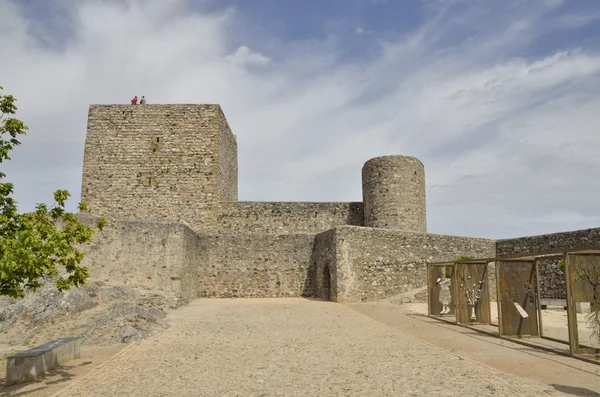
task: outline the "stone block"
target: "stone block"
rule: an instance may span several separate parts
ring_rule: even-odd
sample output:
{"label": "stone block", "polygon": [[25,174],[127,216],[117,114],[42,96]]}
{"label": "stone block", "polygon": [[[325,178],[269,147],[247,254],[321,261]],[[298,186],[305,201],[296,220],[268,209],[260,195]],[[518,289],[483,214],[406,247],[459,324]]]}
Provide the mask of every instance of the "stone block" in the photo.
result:
{"label": "stone block", "polygon": [[37,377],[41,376],[60,365],[64,362],[72,359],[80,357],[80,349],[81,339],[76,337],[58,339],[27,350],[8,357],[7,361],[5,385],[8,386],[19,383],[30,381],[34,381]]}

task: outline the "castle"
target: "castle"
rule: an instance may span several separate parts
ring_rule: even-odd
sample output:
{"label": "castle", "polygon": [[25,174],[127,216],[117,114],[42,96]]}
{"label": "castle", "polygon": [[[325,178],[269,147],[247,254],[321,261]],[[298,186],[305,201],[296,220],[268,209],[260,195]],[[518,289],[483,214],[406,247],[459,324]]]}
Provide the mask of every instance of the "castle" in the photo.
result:
{"label": "castle", "polygon": [[[385,156],[367,160],[362,170],[363,202],[238,202],[238,179],[237,142],[219,105],[92,105],[89,110],[84,159],[81,197],[88,205],[91,217],[104,216],[111,221],[86,249],[85,264],[95,279],[174,292],[184,300],[202,297],[312,297],[343,302],[378,300],[421,287],[426,284],[425,263],[454,259],[463,255],[484,258],[495,257],[498,242],[487,239],[441,235],[427,233],[424,166],[417,158],[402,156]],[[504,250],[526,250],[513,241],[505,240]]]}

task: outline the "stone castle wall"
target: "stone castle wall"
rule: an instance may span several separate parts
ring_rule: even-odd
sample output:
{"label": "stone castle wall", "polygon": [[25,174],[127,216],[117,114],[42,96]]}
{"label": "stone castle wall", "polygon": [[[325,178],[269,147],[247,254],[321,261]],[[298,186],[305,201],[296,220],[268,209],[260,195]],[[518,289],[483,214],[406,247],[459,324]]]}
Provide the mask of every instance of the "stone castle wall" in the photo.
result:
{"label": "stone castle wall", "polygon": [[531,255],[558,252],[581,249],[586,249],[600,246],[600,228],[593,228],[574,231],[564,232],[542,235],[497,240],[497,253],[499,257],[506,257],[522,255]]}
{"label": "stone castle wall", "polygon": [[220,124],[219,145],[219,154],[218,152],[219,164],[218,192],[217,199],[221,201],[233,202],[238,201],[238,151],[236,138],[233,134],[226,120],[224,115],[218,118]]}
{"label": "stone castle wall", "polygon": [[541,298],[554,299],[566,299],[566,281],[564,272],[558,268],[558,259],[547,259],[539,261],[539,272],[540,294]]}
{"label": "stone castle wall", "polygon": [[384,156],[371,159],[365,163],[362,169],[362,179],[364,210],[364,225],[370,227],[405,230],[423,233],[427,232],[426,219],[425,177],[423,164],[417,158],[406,156]]}
{"label": "stone castle wall", "polygon": [[[524,255],[532,255],[548,253],[559,253],[581,249],[587,249],[600,247],[600,228],[593,228],[566,232],[499,240],[497,242],[497,255],[506,257]],[[566,286],[565,275],[558,267],[558,259],[540,259],[539,271],[540,281],[540,293],[542,298],[557,299],[565,299],[566,295]]]}
{"label": "stone castle wall", "polygon": [[176,221],[182,219],[192,224],[211,223],[212,207],[220,198],[237,201],[237,146],[219,105],[94,105],[89,108],[87,136],[85,146],[81,199],[88,203],[91,214],[120,219],[168,220]]}
{"label": "stone castle wall", "polygon": [[[197,294],[197,281],[192,270],[199,264],[199,236],[184,225],[178,223],[154,221],[121,220],[119,221],[110,221],[102,231],[96,231],[92,242],[82,247],[85,257],[82,265],[88,267],[92,279],[123,285],[166,291],[176,295],[185,301],[195,298]],[[92,226],[96,223],[97,217],[80,216],[81,221]]]}
{"label": "stone castle wall", "polygon": [[[394,295],[426,286],[426,263],[455,260],[459,256],[471,256],[481,258],[487,258],[495,256],[495,241],[486,239],[407,232],[395,230],[353,227],[340,227],[335,229],[336,251],[337,301],[369,301],[387,298]],[[490,285],[495,284],[495,279],[490,279]]]}
{"label": "stone castle wall", "polygon": [[336,235],[336,229],[332,229],[315,236],[313,255],[311,259],[311,268],[314,269],[315,291],[315,297],[320,299],[337,301],[338,278],[336,268],[336,248],[337,244]]}
{"label": "stone castle wall", "polygon": [[83,247],[86,256],[82,265],[89,267],[92,278],[114,284],[161,290],[175,294],[185,302],[199,297],[211,298],[315,297],[342,302],[379,300],[426,285],[425,263],[453,259],[459,255],[488,255],[494,246],[489,240],[424,234],[349,226],[332,229],[319,234],[251,235],[199,235],[187,227],[178,223],[153,221],[121,220],[110,222],[104,231],[98,232],[91,243]]}
{"label": "stone castle wall", "polygon": [[363,203],[338,203],[330,202],[312,203],[290,202],[233,202],[231,203],[219,203],[216,218],[216,228],[212,231],[219,234],[290,234],[307,233],[314,234],[322,232],[337,226],[348,225],[354,225],[359,226],[363,225]]}
{"label": "stone castle wall", "polygon": [[201,259],[195,268],[197,284],[198,297],[216,297],[221,298],[242,297],[246,298],[315,296],[311,266],[310,265],[313,251],[314,235],[308,234],[258,235],[237,235],[201,236]]}
{"label": "stone castle wall", "polygon": [[[403,156],[382,156],[367,161],[362,170],[363,202],[341,203],[307,203],[239,202],[237,142],[220,107],[216,105],[108,105],[90,107],[85,148],[81,199],[88,203],[92,216],[105,216],[111,220],[105,231],[99,232],[92,243],[85,246],[86,262],[94,279],[173,292],[185,300],[201,297],[269,297],[304,296],[343,301],[372,301],[423,288],[426,284],[426,263],[455,260],[464,255],[480,258],[503,257],[591,247],[600,243],[600,228],[498,241],[473,238],[427,234],[424,166],[417,158]],[[542,272],[542,296],[557,297],[562,287],[551,265],[545,263]],[[495,275],[491,264],[489,276],[491,299],[495,297]]]}

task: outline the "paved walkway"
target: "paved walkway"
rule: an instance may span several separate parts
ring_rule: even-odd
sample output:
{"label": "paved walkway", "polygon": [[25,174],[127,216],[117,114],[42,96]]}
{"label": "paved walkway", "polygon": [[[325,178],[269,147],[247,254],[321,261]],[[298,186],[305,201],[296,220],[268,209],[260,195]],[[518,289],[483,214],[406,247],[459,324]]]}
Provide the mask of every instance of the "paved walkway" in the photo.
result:
{"label": "paved walkway", "polygon": [[171,314],[172,327],[155,337],[130,346],[99,368],[72,383],[56,396],[348,396],[534,396],[563,395],[549,386],[499,372],[426,343],[339,304],[299,299],[196,300]]}

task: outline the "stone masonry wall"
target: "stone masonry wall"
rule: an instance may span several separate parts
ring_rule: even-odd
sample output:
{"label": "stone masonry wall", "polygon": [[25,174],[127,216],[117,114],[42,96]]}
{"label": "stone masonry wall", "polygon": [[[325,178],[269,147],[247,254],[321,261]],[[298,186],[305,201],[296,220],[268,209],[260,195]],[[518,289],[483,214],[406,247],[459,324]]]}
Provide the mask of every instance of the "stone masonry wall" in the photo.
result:
{"label": "stone masonry wall", "polygon": [[[171,292],[186,301],[196,297],[195,280],[190,275],[197,262],[198,244],[198,236],[190,229],[178,223],[134,221],[110,221],[102,231],[96,231],[93,240],[82,248],[85,254],[82,264],[89,268],[91,279],[109,282],[118,285],[125,285]],[[79,216],[84,223],[94,226],[96,218]]]}
{"label": "stone masonry wall", "polygon": [[[450,260],[454,260],[459,256],[468,255],[478,258],[489,258],[495,256],[494,240],[443,235],[414,233],[392,230],[352,227],[338,227],[336,234],[337,301],[369,301],[382,299],[415,289],[426,286],[426,263]],[[490,284],[494,284],[496,280],[490,279]]]}
{"label": "stone masonry wall", "polygon": [[[85,147],[81,198],[89,204],[90,214],[126,219],[163,220],[184,220],[192,224],[209,223],[211,214],[209,207],[222,196],[237,199],[237,190],[219,190],[219,177],[228,178],[227,183],[233,180],[232,135],[221,130],[227,124],[219,105],[94,105],[89,108],[88,129]],[[227,159],[219,158],[219,145],[221,141],[225,143]]]}
{"label": "stone masonry wall", "polygon": [[332,229],[316,235],[313,250],[313,255],[311,261],[311,266],[314,270],[315,297],[322,299],[335,301],[337,298],[337,284],[336,261],[336,230]]}
{"label": "stone masonry wall", "polygon": [[199,283],[197,271],[198,266],[204,262],[201,240],[200,236],[189,228],[184,226],[182,235],[183,239],[183,259],[180,284],[183,298],[187,301],[198,298],[198,287]]}
{"label": "stone masonry wall", "polygon": [[221,298],[236,297],[254,298],[261,297],[284,297],[315,296],[312,276],[313,271],[310,267],[314,240],[314,235],[304,234],[294,235],[237,235],[201,236],[202,256],[197,268],[198,297],[217,297]]}
{"label": "stone masonry wall", "polygon": [[558,264],[559,259],[544,259],[539,262],[540,293],[541,298],[554,299],[566,299],[566,281],[564,272],[559,269]]}
{"label": "stone masonry wall", "polygon": [[593,228],[567,232],[517,238],[498,240],[496,244],[497,253],[499,257],[503,257],[532,254],[540,254],[552,252],[561,252],[579,249],[586,249],[600,246],[600,228]]}
{"label": "stone masonry wall", "polygon": [[238,200],[238,151],[236,138],[233,134],[228,124],[224,115],[219,118],[220,124],[220,136],[219,153],[217,153],[219,160],[218,200],[234,202]]}
{"label": "stone masonry wall", "polygon": [[363,208],[362,203],[312,203],[290,202],[239,202],[235,203],[220,203],[216,219],[217,227],[214,232],[221,234],[290,234],[305,233],[316,234],[338,226],[347,225],[354,225],[359,226],[363,224]]}
{"label": "stone masonry wall", "polygon": [[416,158],[407,156],[383,156],[371,159],[365,163],[362,169],[362,185],[365,219],[365,226],[376,228],[396,229],[422,233],[427,232],[426,221],[426,197],[424,165]]}

